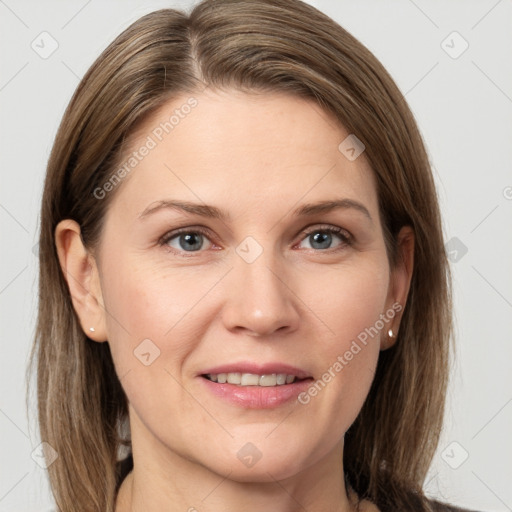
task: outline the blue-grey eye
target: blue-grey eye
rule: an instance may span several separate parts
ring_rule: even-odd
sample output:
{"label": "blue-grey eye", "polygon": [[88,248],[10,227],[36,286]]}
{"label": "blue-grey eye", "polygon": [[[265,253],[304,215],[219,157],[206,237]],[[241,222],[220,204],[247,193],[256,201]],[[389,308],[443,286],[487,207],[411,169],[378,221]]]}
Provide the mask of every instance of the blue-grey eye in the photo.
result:
{"label": "blue-grey eye", "polygon": [[332,236],[330,233],[321,232],[310,235],[311,245],[315,248],[322,249],[329,248],[332,241]]}
{"label": "blue-grey eye", "polygon": [[[176,234],[168,239],[165,243],[171,247],[178,250],[182,250],[188,252],[195,252],[201,250],[205,241],[208,240],[204,235],[198,232],[190,231]],[[176,242],[178,245],[177,247]]]}
{"label": "blue-grey eye", "polygon": [[[305,235],[304,241],[309,241],[309,247],[305,247],[307,248],[322,250],[334,248],[349,243],[349,237],[345,235],[341,229],[333,228],[325,228],[319,229],[317,228],[303,234]],[[333,243],[337,237],[338,243],[333,246]]]}

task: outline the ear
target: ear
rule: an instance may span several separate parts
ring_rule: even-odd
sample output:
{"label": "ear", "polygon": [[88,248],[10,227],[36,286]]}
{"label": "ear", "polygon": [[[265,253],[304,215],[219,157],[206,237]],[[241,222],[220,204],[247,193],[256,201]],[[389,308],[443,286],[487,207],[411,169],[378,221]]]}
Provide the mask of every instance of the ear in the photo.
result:
{"label": "ear", "polygon": [[[390,270],[390,281],[386,306],[386,311],[393,310],[396,314],[386,326],[385,331],[381,337],[381,350],[385,350],[393,346],[396,341],[401,319],[405,308],[410,287],[414,264],[414,252],[415,238],[413,229],[409,226],[403,226],[397,236],[398,252],[396,266]],[[390,337],[388,333],[391,328],[393,335]]]}
{"label": "ear", "polygon": [[[68,285],[73,305],[86,336],[95,341],[102,342],[107,340],[106,330],[105,313],[97,264],[95,259],[84,246],[81,236],[81,231],[78,223],[69,219],[60,222],[55,228],[55,241],[59,260],[62,271]],[[94,331],[89,330],[92,326]]]}

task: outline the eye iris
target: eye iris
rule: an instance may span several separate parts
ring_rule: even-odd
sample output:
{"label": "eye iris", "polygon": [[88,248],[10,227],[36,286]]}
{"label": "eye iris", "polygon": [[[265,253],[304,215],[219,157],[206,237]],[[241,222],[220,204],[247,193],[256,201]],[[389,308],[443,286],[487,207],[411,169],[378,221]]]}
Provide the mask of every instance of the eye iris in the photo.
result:
{"label": "eye iris", "polygon": [[198,233],[188,233],[179,236],[180,244],[181,248],[185,250],[197,250],[201,248],[202,244],[202,235]]}
{"label": "eye iris", "polygon": [[[332,236],[330,233],[322,232],[318,232],[316,233],[310,236],[310,237],[313,241],[311,245],[315,248],[328,248],[332,240]],[[313,243],[317,243],[321,244],[321,247],[314,247]]]}

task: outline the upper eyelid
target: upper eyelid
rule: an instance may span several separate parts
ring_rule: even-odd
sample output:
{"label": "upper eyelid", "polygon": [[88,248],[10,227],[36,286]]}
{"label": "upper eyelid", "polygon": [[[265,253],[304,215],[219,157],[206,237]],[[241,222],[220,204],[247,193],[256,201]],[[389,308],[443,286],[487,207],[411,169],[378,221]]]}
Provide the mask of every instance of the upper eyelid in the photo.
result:
{"label": "upper eyelid", "polygon": [[305,234],[303,233],[309,234],[315,231],[328,231],[332,230],[336,232],[339,231],[338,235],[339,234],[346,234],[348,238],[352,238],[352,235],[347,229],[340,226],[336,226],[329,224],[313,224],[301,230],[299,234]]}
{"label": "upper eyelid", "polygon": [[159,238],[159,242],[164,242],[169,240],[183,233],[192,233],[197,232],[203,234],[211,233],[212,231],[205,227],[197,226],[185,227],[177,228],[170,230],[163,235]]}

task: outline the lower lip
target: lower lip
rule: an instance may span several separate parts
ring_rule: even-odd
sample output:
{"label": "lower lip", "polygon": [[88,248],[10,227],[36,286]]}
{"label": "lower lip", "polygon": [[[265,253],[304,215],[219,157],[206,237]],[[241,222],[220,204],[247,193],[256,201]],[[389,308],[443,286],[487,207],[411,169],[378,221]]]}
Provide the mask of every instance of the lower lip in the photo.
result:
{"label": "lower lip", "polygon": [[240,407],[252,409],[264,409],[277,407],[294,399],[311,385],[312,379],[308,379],[299,381],[289,384],[274,386],[243,386],[226,383],[215,383],[203,377],[200,377],[207,389],[213,394],[229,403]]}

